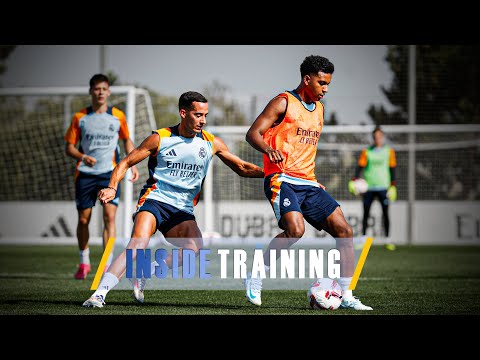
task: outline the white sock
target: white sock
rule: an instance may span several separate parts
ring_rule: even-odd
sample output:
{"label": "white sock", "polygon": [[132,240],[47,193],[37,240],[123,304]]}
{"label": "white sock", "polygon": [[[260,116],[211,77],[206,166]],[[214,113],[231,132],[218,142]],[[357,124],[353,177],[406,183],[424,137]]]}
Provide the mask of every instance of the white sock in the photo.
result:
{"label": "white sock", "polygon": [[108,272],[103,275],[103,276],[97,289],[93,294],[92,297],[93,297],[97,295],[102,295],[104,299],[109,291],[115,287],[118,284],[119,280],[115,275],[109,272]]}
{"label": "white sock", "polygon": [[80,264],[86,264],[90,265],[90,261],[89,256],[90,253],[89,248],[85,248],[87,249],[81,250],[79,251],[80,255]]}
{"label": "white sock", "polygon": [[350,282],[351,284],[352,277],[341,277],[336,280],[342,289],[342,293],[343,299],[347,300],[353,297],[353,295],[352,290],[349,290]]}
{"label": "white sock", "polygon": [[267,274],[270,269],[270,266],[266,265],[264,265],[264,267]]}
{"label": "white sock", "polygon": [[353,297],[353,293],[352,290],[343,290],[342,299],[348,300],[352,298]]}

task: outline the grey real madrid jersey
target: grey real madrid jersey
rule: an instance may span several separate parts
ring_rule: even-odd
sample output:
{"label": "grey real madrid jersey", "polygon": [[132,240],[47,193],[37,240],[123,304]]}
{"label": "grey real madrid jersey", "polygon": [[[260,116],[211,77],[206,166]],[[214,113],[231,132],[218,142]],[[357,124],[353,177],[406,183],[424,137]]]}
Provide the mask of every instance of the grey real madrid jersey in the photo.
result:
{"label": "grey real madrid jersey", "polygon": [[137,212],[146,199],[152,199],[169,204],[179,209],[192,214],[199,198],[202,186],[214,153],[214,136],[204,130],[192,138],[181,137],[178,132],[178,125],[172,127],[156,130],[152,133],[158,133],[160,138],[157,153],[151,156],[148,161],[149,177],[140,194],[140,198],[137,205]]}
{"label": "grey real madrid jersey", "polygon": [[87,155],[94,157],[97,161],[93,167],[88,166],[81,161],[77,162],[77,171],[95,175],[102,174],[112,171],[120,160],[120,155],[118,143],[119,138],[125,140],[129,138],[129,131],[125,115],[122,111],[115,107],[108,107],[106,112],[102,113],[98,113],[94,112],[91,106],[78,112],[74,115],[71,123],[65,135],[64,139],[68,142],[74,145],[80,142],[79,151]]}

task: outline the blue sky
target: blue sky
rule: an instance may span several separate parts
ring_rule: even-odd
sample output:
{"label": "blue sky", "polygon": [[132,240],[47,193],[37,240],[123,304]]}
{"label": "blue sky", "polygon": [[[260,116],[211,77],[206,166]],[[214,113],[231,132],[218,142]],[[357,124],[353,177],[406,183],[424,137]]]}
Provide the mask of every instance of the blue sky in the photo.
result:
{"label": "blue sky", "polygon": [[[336,65],[328,94],[325,98],[327,115],[335,111],[341,124],[371,123],[366,111],[371,104],[390,106],[381,91],[380,86],[389,87],[392,77],[391,71],[384,59],[387,51],[387,45],[106,45],[106,70],[110,70],[118,75],[122,83],[146,86],[164,95],[178,96],[186,90],[202,91],[205,87],[217,81],[227,87],[230,95],[246,107],[253,95],[258,97],[257,113],[261,111],[271,97],[282,91],[295,88],[300,82],[300,64],[306,56],[314,54],[327,57]],[[7,70],[0,78],[0,84],[4,87],[57,86],[88,86],[88,81],[93,74],[100,71],[100,45],[22,45],[17,47],[6,62]]]}

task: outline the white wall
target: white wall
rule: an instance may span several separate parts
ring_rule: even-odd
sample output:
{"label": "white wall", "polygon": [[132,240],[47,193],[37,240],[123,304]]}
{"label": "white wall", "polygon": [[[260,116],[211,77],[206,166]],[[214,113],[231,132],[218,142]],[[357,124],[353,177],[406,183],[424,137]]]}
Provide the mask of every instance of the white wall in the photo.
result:
{"label": "white wall", "polygon": [[[0,243],[31,243],[76,244],[77,213],[74,202],[63,202],[0,202]],[[480,244],[480,202],[459,202],[419,201],[414,206],[415,222],[413,244]],[[217,215],[214,224],[221,237],[269,239],[280,232],[268,201],[239,201],[213,204]],[[398,201],[390,206],[391,239],[398,244],[407,244],[407,202]],[[345,201],[340,203],[347,220],[353,228],[355,236],[361,236],[362,206],[361,201]],[[90,226],[91,244],[101,244],[102,224],[101,206],[97,204],[94,208]],[[378,202],[373,202],[370,221],[372,225],[367,234],[376,238],[375,243],[382,243],[381,233],[381,208]],[[319,232],[307,224],[303,242],[314,241],[319,237],[329,236],[323,232]],[[194,209],[200,229],[203,229],[204,219],[203,204],[201,203]],[[118,238],[123,238],[123,217],[121,213],[122,202],[117,215]]]}

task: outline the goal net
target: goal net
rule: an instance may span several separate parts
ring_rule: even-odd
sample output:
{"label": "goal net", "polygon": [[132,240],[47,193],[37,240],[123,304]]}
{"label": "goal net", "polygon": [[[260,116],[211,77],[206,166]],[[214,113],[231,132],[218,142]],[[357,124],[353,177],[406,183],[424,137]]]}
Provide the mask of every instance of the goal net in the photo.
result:
{"label": "goal net", "polygon": [[[396,172],[398,196],[397,206],[391,207],[395,211],[403,207],[406,210],[398,215],[394,214],[393,225],[403,224],[409,231],[403,230],[403,241],[410,242],[421,220],[417,216],[437,214],[436,221],[441,221],[441,215],[444,208],[463,209],[460,205],[469,204],[478,207],[480,196],[480,125],[391,125],[382,127],[385,133],[385,142],[396,150],[397,168]],[[262,179],[241,178],[217,159],[213,163],[213,173],[211,179],[211,188],[207,187],[203,193],[206,219],[205,226],[207,230],[217,232],[224,236],[274,236],[280,231],[264,194]],[[372,143],[373,125],[338,125],[325,127],[319,141],[316,161],[316,175],[319,182],[326,186],[327,191],[341,204],[348,218],[353,211],[359,214],[355,219],[354,236],[360,232],[359,210],[361,203],[360,198],[348,193],[348,181],[354,176],[358,158],[361,150]],[[263,156],[244,140],[248,127],[242,126],[214,126],[207,129],[223,139],[232,152],[246,160],[262,166]],[[469,234],[478,240],[478,219],[473,218]],[[457,231],[455,226],[466,227],[465,223],[452,225],[452,231]],[[464,211],[459,209],[452,217],[458,218]]]}
{"label": "goal net", "polygon": [[[91,100],[86,87],[60,87],[56,88],[0,88],[0,147],[1,151],[0,162],[0,204],[21,203],[43,203],[59,201],[73,201],[75,196],[74,179],[76,161],[65,154],[65,146],[64,135],[75,112],[89,105]],[[150,97],[148,91],[130,86],[112,86],[108,105],[116,106],[125,112],[132,139],[136,146],[156,128]],[[122,194],[124,205],[120,210],[123,220],[123,231],[117,228],[117,233],[129,236],[131,224],[132,203],[136,198],[148,175],[146,165],[139,164],[140,180],[133,184],[125,179]],[[74,225],[65,228],[63,235],[75,236]],[[120,143],[121,154],[125,154],[122,141]],[[8,211],[2,210],[2,216]]]}
{"label": "goal net", "polygon": [[[408,198],[408,181],[409,151],[415,152],[416,184],[416,200],[469,200],[480,199],[480,191],[478,177],[480,154],[480,125],[419,125],[415,126],[399,125],[382,126],[385,133],[385,142],[397,151],[398,193],[402,200]],[[338,125],[325,127],[318,143],[318,150],[316,160],[316,172],[317,180],[324,184],[335,198],[342,200],[355,199],[348,191],[347,183],[353,176],[361,150],[372,143],[373,126],[346,126]],[[214,168],[213,186],[216,190],[213,195],[213,201],[252,200],[264,199],[263,182],[239,177],[219,161],[215,161]],[[244,140],[248,127],[224,127],[218,126],[207,129],[225,141],[230,150],[244,159],[262,166],[263,162],[262,154],[255,150]]]}

